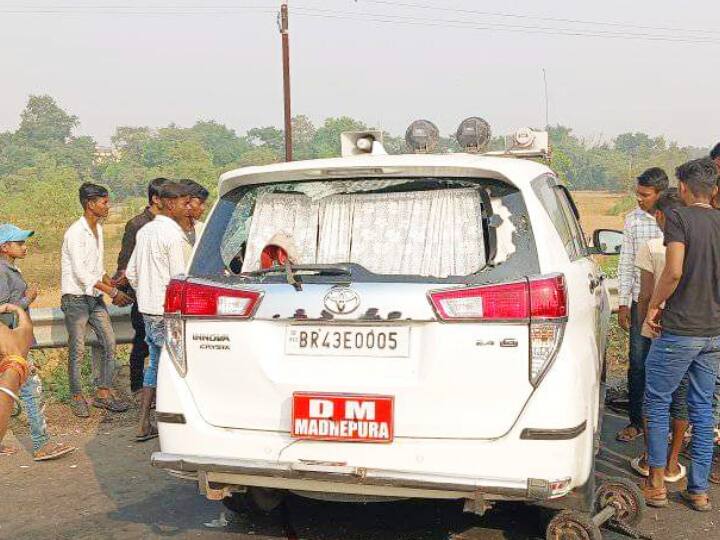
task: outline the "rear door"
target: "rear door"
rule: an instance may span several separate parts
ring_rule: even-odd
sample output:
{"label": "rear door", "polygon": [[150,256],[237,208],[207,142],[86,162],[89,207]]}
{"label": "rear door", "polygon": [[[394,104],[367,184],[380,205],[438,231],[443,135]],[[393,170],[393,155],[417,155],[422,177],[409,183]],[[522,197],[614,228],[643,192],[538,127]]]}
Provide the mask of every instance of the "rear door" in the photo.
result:
{"label": "rear door", "polygon": [[[351,280],[340,276],[304,276],[302,288],[291,286],[283,275],[253,279],[233,278],[231,271],[233,263],[218,262],[230,242],[242,246],[226,230],[235,225],[244,194],[232,194],[220,201],[206,228],[191,269],[191,276],[222,286],[251,288],[263,295],[252,320],[234,320],[215,316],[186,319],[187,384],[205,421],[219,427],[290,433],[294,392],[391,396],[394,400],[394,437],[491,439],[502,436],[512,428],[534,388],[529,381],[530,337],[527,317],[497,317],[487,320],[493,312],[509,314],[508,309],[529,309],[528,276],[539,274],[535,242],[521,193],[509,184],[493,181],[486,187],[505,217],[497,236],[509,239],[503,250],[508,258],[501,265],[491,266],[474,275],[424,279],[416,275],[377,275],[354,266]],[[433,292],[464,289],[483,286],[485,320],[478,322],[441,322],[429,297]],[[474,309],[471,299],[457,309]],[[293,186],[293,196],[303,187]]]}

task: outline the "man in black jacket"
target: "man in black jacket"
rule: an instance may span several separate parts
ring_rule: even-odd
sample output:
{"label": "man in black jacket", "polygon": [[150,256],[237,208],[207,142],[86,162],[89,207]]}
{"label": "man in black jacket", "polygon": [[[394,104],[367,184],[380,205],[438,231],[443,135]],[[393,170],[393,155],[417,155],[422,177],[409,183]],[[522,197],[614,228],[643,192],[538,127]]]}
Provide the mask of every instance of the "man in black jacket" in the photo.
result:
{"label": "man in black jacket", "polygon": [[[165,178],[154,178],[148,186],[148,206],[139,214],[128,221],[125,227],[117,263],[117,271],[114,278],[119,288],[134,298],[135,294],[125,276],[125,272],[136,243],[136,235],[141,228],[152,220],[158,213],[159,195],[159,187],[169,180]],[[133,303],[131,310],[131,319],[133,328],[135,332],[130,357],[130,379],[131,391],[135,393],[143,389],[143,375],[145,360],[149,353],[147,344],[145,340],[145,329],[143,319],[137,308],[137,303]]]}

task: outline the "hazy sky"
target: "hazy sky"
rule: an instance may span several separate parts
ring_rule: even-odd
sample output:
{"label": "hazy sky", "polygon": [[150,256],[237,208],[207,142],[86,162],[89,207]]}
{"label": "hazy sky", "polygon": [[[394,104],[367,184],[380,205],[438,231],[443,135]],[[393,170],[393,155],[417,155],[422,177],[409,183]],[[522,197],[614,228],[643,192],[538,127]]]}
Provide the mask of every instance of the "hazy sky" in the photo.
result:
{"label": "hazy sky", "polygon": [[[425,117],[435,122],[443,133],[453,132],[464,116],[485,116],[497,134],[507,133],[523,125],[544,125],[543,66],[547,69],[550,99],[550,122],[569,125],[585,137],[607,139],[628,129],[663,134],[684,144],[706,146],[720,140],[720,11],[717,0],[637,0],[569,1],[400,0],[383,2],[364,0],[290,0],[293,114],[308,114],[316,123],[328,116],[351,115],[400,135],[414,118]],[[49,93],[82,121],[78,131],[106,144],[117,125],[191,125],[198,119],[214,119],[242,132],[253,126],[282,124],[280,42],[274,11],[280,0],[0,0],[0,130],[15,129],[29,93]],[[595,36],[561,35],[581,33]]]}

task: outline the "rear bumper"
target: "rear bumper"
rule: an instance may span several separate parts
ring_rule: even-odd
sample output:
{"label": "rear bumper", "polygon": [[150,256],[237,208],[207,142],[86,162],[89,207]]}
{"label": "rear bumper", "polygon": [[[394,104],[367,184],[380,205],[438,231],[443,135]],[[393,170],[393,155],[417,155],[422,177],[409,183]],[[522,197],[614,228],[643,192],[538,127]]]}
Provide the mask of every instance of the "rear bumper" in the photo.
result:
{"label": "rear bumper", "polygon": [[550,481],[545,479],[505,480],[426,474],[315,463],[286,463],[274,461],[232,459],[183,455],[156,452],[151,457],[151,465],[219,486],[227,485],[273,487],[342,493],[365,493],[378,495],[458,499],[487,500],[509,500],[524,501],[554,508],[573,508],[585,511],[589,508],[593,485],[578,487],[569,492],[555,495],[551,492]]}

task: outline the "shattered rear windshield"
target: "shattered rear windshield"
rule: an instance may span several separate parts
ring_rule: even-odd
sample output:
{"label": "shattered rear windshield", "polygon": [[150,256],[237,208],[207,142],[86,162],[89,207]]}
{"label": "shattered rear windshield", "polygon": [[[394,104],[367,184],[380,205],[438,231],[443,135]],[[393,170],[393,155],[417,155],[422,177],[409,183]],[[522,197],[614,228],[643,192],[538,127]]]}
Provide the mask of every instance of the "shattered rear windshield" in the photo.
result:
{"label": "shattered rear windshield", "polygon": [[264,257],[269,246],[281,246],[293,265],[348,264],[370,274],[388,276],[419,276],[439,279],[477,274],[488,266],[506,260],[515,250],[512,237],[515,229],[510,218],[512,212],[502,203],[502,198],[518,190],[497,180],[437,178],[417,178],[385,179],[363,178],[348,180],[324,180],[244,186],[231,191],[220,199],[201,241],[191,269],[192,274],[246,275],[266,267]]}

